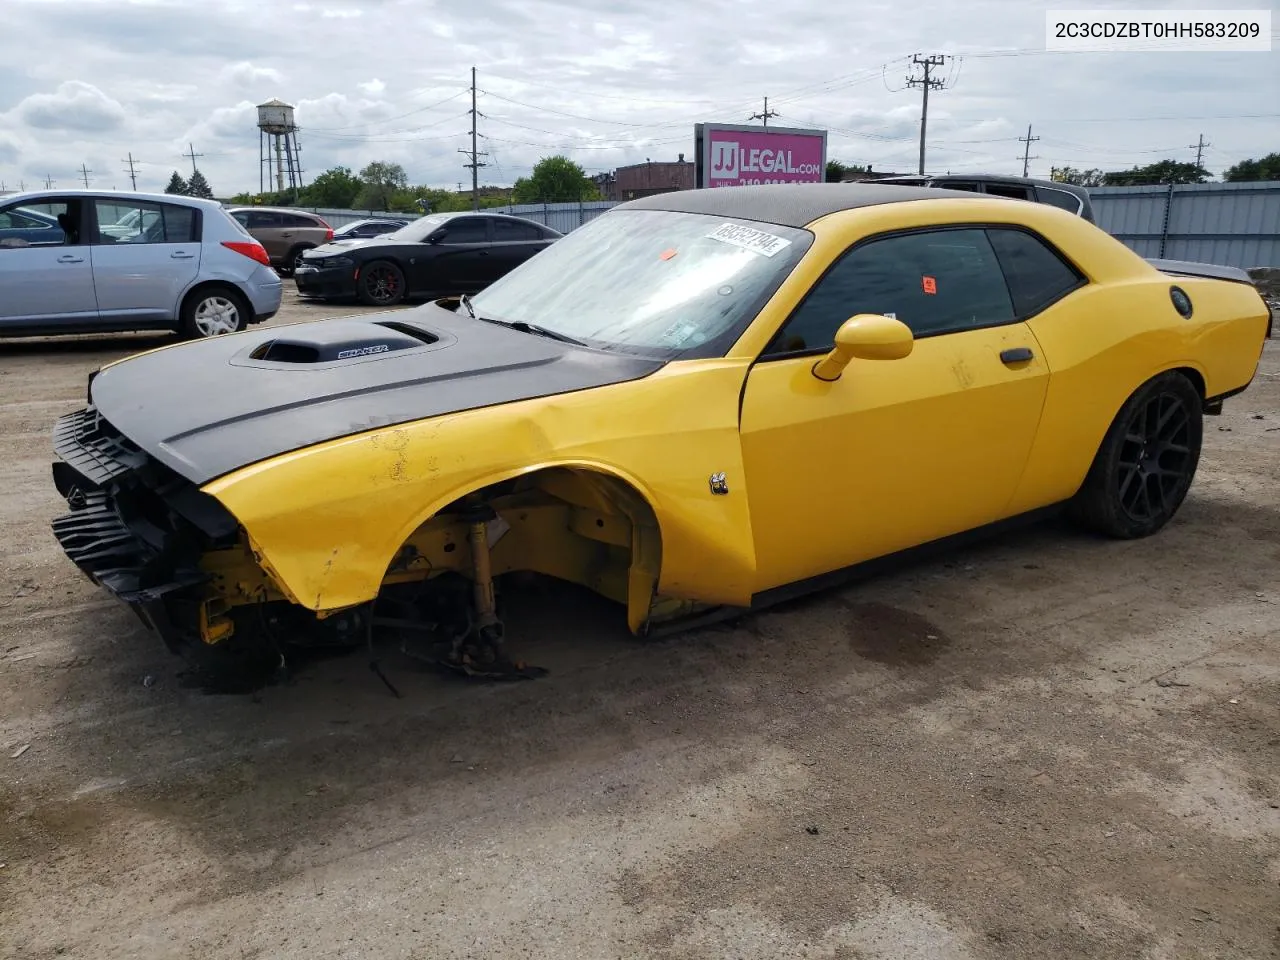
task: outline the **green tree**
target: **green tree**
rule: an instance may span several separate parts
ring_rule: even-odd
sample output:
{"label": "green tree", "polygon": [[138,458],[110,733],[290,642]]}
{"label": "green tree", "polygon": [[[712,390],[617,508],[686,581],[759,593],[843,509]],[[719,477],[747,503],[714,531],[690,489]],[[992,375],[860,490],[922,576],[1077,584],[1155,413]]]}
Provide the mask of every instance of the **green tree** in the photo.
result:
{"label": "green tree", "polygon": [[1136,166],[1128,171],[1107,172],[1104,177],[1104,184],[1109,186],[1124,185],[1172,184],[1206,183],[1211,175],[1206,169],[1191,162],[1181,162],[1170,159],[1166,159],[1150,165],[1141,167]]}
{"label": "green tree", "polygon": [[359,208],[389,212],[399,208],[393,206],[397,191],[406,191],[408,187],[407,173],[400,164],[373,161],[360,171],[359,177],[363,185],[356,202]]}
{"label": "green tree", "polygon": [[516,179],[512,195],[515,203],[570,202],[594,199],[598,196],[597,190],[581,166],[562,155],[541,158],[528,177]]}
{"label": "green tree", "polygon": [[317,176],[310,184],[301,189],[299,202],[305,206],[345,209],[351,209],[366,184],[348,168],[344,166],[338,166],[325,171]]}
{"label": "green tree", "polygon": [[1087,187],[1102,186],[1107,175],[1102,170],[1094,168],[1083,170],[1070,167],[1052,167],[1050,179],[1054,181]]}
{"label": "green tree", "polygon": [[168,184],[164,190],[165,193],[173,195],[188,195],[188,184],[180,175],[177,171],[174,171]]}
{"label": "green tree", "polygon": [[194,197],[209,199],[213,199],[214,195],[212,189],[203,174],[196,168],[187,184],[187,194]]}
{"label": "green tree", "polygon": [[1273,152],[1259,159],[1249,159],[1235,164],[1223,174],[1224,181],[1237,182],[1274,181],[1280,180],[1280,153]]}
{"label": "green tree", "polygon": [[825,169],[825,182],[841,182],[850,168],[840,161],[835,159],[827,161]]}

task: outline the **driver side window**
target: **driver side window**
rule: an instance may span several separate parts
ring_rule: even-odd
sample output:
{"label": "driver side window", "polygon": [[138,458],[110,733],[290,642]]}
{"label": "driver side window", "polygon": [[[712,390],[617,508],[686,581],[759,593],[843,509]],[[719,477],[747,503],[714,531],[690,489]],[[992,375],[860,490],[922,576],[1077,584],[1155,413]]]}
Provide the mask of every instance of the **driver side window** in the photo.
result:
{"label": "driver side window", "polygon": [[1008,289],[991,245],[983,229],[944,229],[909,233],[861,243],[845,253],[814,286],[764,351],[767,358],[792,354],[825,352],[832,347],[836,331],[851,316],[862,313],[889,315],[907,324],[918,338],[1014,322],[1015,316]]}

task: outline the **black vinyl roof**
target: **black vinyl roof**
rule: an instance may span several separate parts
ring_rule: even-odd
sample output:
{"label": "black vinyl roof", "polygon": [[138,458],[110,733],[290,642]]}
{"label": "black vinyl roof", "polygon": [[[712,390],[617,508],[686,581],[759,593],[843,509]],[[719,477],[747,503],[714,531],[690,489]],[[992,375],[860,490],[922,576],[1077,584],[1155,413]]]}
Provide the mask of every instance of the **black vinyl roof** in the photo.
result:
{"label": "black vinyl roof", "polygon": [[975,200],[975,193],[936,188],[867,183],[799,183],[740,186],[677,191],[636,199],[619,205],[614,209],[655,210],[695,213],[765,222],[800,228],[823,216],[850,209],[893,203],[955,199]]}

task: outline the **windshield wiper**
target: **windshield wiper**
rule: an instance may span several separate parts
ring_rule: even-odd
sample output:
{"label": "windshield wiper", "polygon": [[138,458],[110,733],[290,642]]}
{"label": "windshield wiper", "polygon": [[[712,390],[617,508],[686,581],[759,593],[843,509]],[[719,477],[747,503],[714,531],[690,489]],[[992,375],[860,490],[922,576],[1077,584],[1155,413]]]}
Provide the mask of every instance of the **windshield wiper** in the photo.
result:
{"label": "windshield wiper", "polygon": [[508,321],[479,316],[474,309],[469,295],[464,294],[459,297],[460,304],[465,308],[472,319],[504,326],[526,333],[540,336],[580,346],[586,346],[585,342],[553,330],[523,321]]}
{"label": "windshield wiper", "polygon": [[550,329],[529,323],[525,321],[493,321],[523,332],[533,334],[568,343],[581,346],[587,345],[582,341]]}

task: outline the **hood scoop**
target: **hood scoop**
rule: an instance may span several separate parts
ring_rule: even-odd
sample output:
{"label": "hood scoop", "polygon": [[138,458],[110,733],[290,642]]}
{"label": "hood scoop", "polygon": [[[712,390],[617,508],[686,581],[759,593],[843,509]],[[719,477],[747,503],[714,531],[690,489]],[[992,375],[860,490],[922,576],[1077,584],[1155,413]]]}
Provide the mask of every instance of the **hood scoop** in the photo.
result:
{"label": "hood scoop", "polygon": [[375,359],[390,354],[436,344],[440,338],[423,328],[399,322],[362,322],[327,325],[323,320],[283,329],[280,336],[267,339],[242,352],[230,361],[235,365],[268,366],[273,368],[340,364]]}

